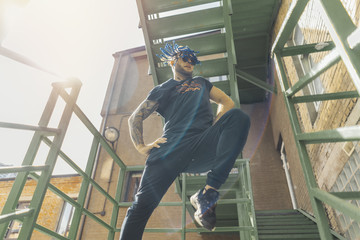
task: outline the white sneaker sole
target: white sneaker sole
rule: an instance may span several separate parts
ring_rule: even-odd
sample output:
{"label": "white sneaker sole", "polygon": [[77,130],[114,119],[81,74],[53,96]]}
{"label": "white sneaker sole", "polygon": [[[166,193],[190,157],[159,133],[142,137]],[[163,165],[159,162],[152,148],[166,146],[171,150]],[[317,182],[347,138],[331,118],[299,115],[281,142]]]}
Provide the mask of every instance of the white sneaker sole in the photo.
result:
{"label": "white sneaker sole", "polygon": [[200,214],[200,209],[198,209],[198,204],[196,198],[195,196],[194,198],[194,195],[190,197],[190,202],[195,209],[197,211],[194,214],[195,221],[202,227],[203,227],[211,231],[214,231],[216,227],[215,227],[211,229],[206,228],[202,222],[202,220],[200,218],[201,212]]}

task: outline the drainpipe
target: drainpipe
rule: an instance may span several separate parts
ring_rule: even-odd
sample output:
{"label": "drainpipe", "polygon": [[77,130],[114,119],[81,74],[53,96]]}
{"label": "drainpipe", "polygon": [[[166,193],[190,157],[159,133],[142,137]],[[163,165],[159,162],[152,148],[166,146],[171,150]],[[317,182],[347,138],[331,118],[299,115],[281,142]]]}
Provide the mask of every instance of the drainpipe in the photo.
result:
{"label": "drainpipe", "polygon": [[292,204],[293,205],[293,209],[297,209],[298,208],[297,205],[296,198],[294,193],[294,189],[291,178],[290,174],[287,160],[285,152],[285,147],[284,142],[282,142],[281,149],[281,159],[283,163],[283,169],[284,167],[287,183],[289,190],[290,195]]}

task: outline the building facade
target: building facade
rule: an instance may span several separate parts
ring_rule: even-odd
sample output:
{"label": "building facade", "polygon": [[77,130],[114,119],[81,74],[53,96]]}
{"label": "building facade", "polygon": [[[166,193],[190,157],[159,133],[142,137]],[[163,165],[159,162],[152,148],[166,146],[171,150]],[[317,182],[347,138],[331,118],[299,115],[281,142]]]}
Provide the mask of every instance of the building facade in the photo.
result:
{"label": "building facade", "polygon": [[[307,147],[311,159],[312,165],[319,187],[324,190],[331,192],[346,191],[359,191],[360,183],[360,163],[358,142],[312,144]],[[358,125],[360,116],[359,102],[355,99],[346,99],[342,100],[305,103],[297,104],[297,112],[303,132],[310,132],[337,128],[345,126]],[[282,94],[274,95],[270,117],[272,124],[274,142],[277,146],[283,142],[293,185],[294,193],[299,208],[313,214],[303,174],[290,123],[285,104]],[[324,47],[332,41],[329,32],[320,16],[319,9],[314,0],[309,2],[286,46],[293,46],[305,44],[318,43],[318,47]],[[356,89],[343,62],[341,61],[322,74],[295,96],[348,91]],[[284,64],[292,86],[307,72],[324,58],[330,51],[316,53],[305,54],[284,58]],[[332,226],[336,231],[341,233],[348,239],[357,239],[360,235],[360,227],[358,223],[327,206],[326,210]],[[359,28],[360,6],[360,1],[356,0],[347,1],[341,0],[342,4],[346,9],[354,24]],[[282,3],[274,30],[276,35],[292,1],[287,0]],[[360,208],[360,201],[353,200],[353,204]],[[277,88],[281,89],[276,75]]]}
{"label": "building facade", "polygon": [[[309,195],[284,97],[281,91],[282,87],[274,68],[271,64],[265,83],[272,82],[278,93],[269,93],[259,102],[241,104],[241,109],[251,117],[251,129],[242,157],[250,159],[250,164],[255,210],[267,210],[300,209],[312,215],[314,211],[311,206]],[[129,135],[128,119],[137,106],[143,101],[154,86],[145,47],[139,47],[114,53],[114,64],[101,114],[103,118],[101,129],[112,127],[118,130],[120,137],[111,145],[126,166],[143,166],[147,158],[138,153],[134,147]],[[329,192],[360,192],[360,147],[358,141],[347,142],[315,144],[308,145],[307,149],[319,188]],[[103,191],[101,194],[93,185],[89,187],[89,193],[86,197],[85,208],[89,211],[81,217],[78,239],[106,239],[112,216],[112,203],[104,197],[104,192],[110,196],[116,195],[120,172],[119,168],[105,150],[99,149],[93,178]],[[360,117],[360,103],[355,98],[343,100],[310,102],[296,104],[296,112],[303,132],[312,132],[348,126],[358,125]],[[320,16],[318,5],[320,1],[310,0],[298,23],[286,43],[286,47],[294,47],[306,44],[316,43],[315,48],[322,49],[332,44],[331,34]],[[294,96],[303,96],[356,90],[344,63],[340,60],[337,64],[325,71]],[[37,224],[53,230],[66,237],[71,223],[74,207],[48,190],[42,206]],[[283,58],[283,62],[290,86],[294,86],[299,81],[328,55],[330,51],[314,52]],[[181,229],[182,225],[182,206],[159,206],[148,222],[147,228]],[[342,234],[348,239],[359,239],[360,233],[359,223],[325,205],[327,215],[333,229]],[[122,191],[121,202],[129,202],[119,209],[117,228],[121,228],[122,222],[139,186],[142,171],[140,167],[126,176]],[[82,180],[78,175],[52,177],[51,183],[73,199],[77,199]],[[163,119],[154,112],[144,123],[144,142],[151,142],[162,135]],[[301,1],[283,0],[274,23],[272,35],[274,42],[292,4]],[[360,29],[360,0],[340,0],[355,26]],[[35,180],[29,179],[20,198],[17,209],[24,209],[28,207],[37,184]],[[0,211],[7,198],[14,181],[14,175],[1,175],[0,180]],[[239,239],[239,233],[220,233],[208,234],[188,233],[186,239]],[[181,239],[181,234],[177,232],[169,233],[145,232],[143,240]],[[4,239],[16,239],[21,228],[21,222],[12,221]],[[180,202],[181,198],[174,183],[162,200],[168,202]],[[188,228],[196,228],[191,215],[186,212],[186,223]],[[44,234],[35,230],[31,239],[50,239]],[[102,225],[88,217],[91,213],[106,223]],[[360,200],[352,200],[351,203],[360,209]],[[222,80],[209,77],[210,82]],[[246,90],[242,89],[242,93],[250,95]],[[118,231],[114,239],[120,238]],[[238,65],[247,61],[243,59]]]}
{"label": "building facade", "polygon": [[[120,134],[119,140],[114,144],[117,153],[127,166],[144,165],[146,159],[136,151],[129,136],[128,123],[129,116],[146,97],[148,93],[153,87],[152,77],[148,73],[149,66],[144,46],[114,54],[115,61],[102,111],[104,128],[109,127],[114,127],[119,130]],[[271,96],[265,102],[250,104],[245,104],[241,106],[244,111],[251,116],[251,127],[248,141],[243,152],[243,158],[251,158],[251,168],[254,196],[255,210],[292,209],[291,201],[279,151],[275,147],[271,120],[269,115]],[[158,207],[150,219],[147,228],[181,228],[181,207]],[[99,161],[95,178],[105,189],[109,187],[110,193],[115,193],[115,185],[119,169],[113,165],[111,158],[105,154],[100,153]],[[144,134],[145,142],[151,142],[162,135],[162,118],[154,112],[149,118],[144,121]],[[110,221],[111,211],[109,204],[98,204],[106,201],[99,193],[93,192],[90,199],[89,210],[97,214],[106,212],[101,218],[106,222]],[[105,229],[103,232],[94,226],[99,224],[86,219],[82,239],[99,239],[106,234]],[[131,200],[142,172],[137,172],[127,177],[128,187],[122,191],[126,194],[121,198],[125,200]],[[181,239],[180,233],[145,233],[143,239]],[[179,194],[175,192],[175,184],[173,184],[162,200],[168,202],[181,200]],[[203,235],[195,233],[188,233],[186,239],[219,239],[219,234],[209,235]],[[127,209],[122,208],[119,213],[118,223],[120,228]],[[238,233],[221,235],[221,239],[239,239]],[[191,216],[187,214],[187,222],[191,228],[195,227]]]}
{"label": "building facade", "polygon": [[[282,93],[278,90],[278,94],[270,94],[264,102],[249,104],[241,104],[241,108],[251,117],[251,127],[248,141],[243,152],[243,157],[252,159],[250,163],[255,207],[256,210],[268,210],[297,208],[313,214],[304,177]],[[154,86],[149,68],[149,64],[144,46],[119,52],[114,54],[114,65],[102,111],[103,127],[114,127],[120,131],[120,137],[114,146],[117,153],[127,166],[143,165],[146,159],[136,151],[130,139],[127,122],[130,115]],[[328,191],[334,191],[346,189],[359,189],[360,180],[359,159],[359,146],[357,142],[314,144],[309,147],[313,168],[320,187]],[[303,130],[309,132],[356,124],[360,117],[359,103],[354,99],[333,101],[298,104],[298,114]],[[286,46],[294,46],[306,43],[320,42],[326,45],[331,40],[328,31],[320,18],[314,1],[310,1],[299,22],[288,41]],[[307,86],[299,95],[320,94],[326,92],[345,91],[355,89],[343,63],[339,62]],[[284,58],[284,63],[292,85],[322,59],[328,52]],[[158,207],[150,219],[147,228],[179,228],[181,224],[181,207]],[[96,177],[110,193],[115,193],[115,183],[119,171],[106,154],[100,154]],[[333,228],[350,239],[356,239],[359,233],[359,224],[327,207],[327,212]],[[144,134],[145,142],[150,142],[162,135],[162,118],[154,112],[144,123]],[[101,196],[94,191],[90,199],[90,210],[101,215],[104,221],[110,222],[109,207]],[[128,176],[122,200],[131,201],[139,182],[141,171]],[[95,227],[96,223],[86,219],[82,236],[86,239],[99,239],[106,234]],[[289,8],[291,0],[282,1],[273,33],[274,39],[277,34]],[[359,1],[344,1],[343,2],[356,25],[359,26]],[[237,234],[216,235],[195,234],[186,237],[192,239],[239,239]],[[144,239],[180,239],[180,233],[144,233]],[[173,184],[163,200],[167,201],[181,201]],[[119,214],[118,223],[120,228],[127,208],[122,208]],[[277,90],[281,89],[276,72],[273,80]],[[191,216],[187,215],[187,224],[194,228]],[[351,202],[359,207],[359,200]]]}
{"label": "building facade", "polygon": [[[37,224],[52,230],[66,237],[70,227],[74,209],[73,206],[66,202],[51,191],[48,191],[44,199],[44,201],[39,214]],[[52,184],[73,199],[77,199],[81,184],[82,178],[78,175],[61,175],[52,177],[50,183]],[[33,196],[37,183],[34,179],[29,179],[26,184],[18,203],[17,209],[24,209],[28,207]],[[5,177],[0,179],[0,212],[3,207],[14,182],[14,177]],[[11,240],[18,239],[18,235],[22,225],[20,221],[12,221],[9,226],[4,240]],[[48,236],[36,230],[35,229],[31,239],[34,240],[45,240],[50,239]]]}

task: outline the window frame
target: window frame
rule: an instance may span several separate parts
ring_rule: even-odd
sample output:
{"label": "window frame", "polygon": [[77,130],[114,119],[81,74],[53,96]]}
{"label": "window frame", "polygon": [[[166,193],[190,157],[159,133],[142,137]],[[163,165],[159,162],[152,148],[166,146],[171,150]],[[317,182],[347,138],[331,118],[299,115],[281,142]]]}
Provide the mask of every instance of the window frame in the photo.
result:
{"label": "window frame", "polygon": [[[21,230],[22,224],[22,222],[16,220],[12,220],[9,225],[7,231],[5,235],[4,240],[14,240],[18,239],[18,236],[17,236],[14,238],[9,236],[9,234],[11,234],[15,231],[10,231],[13,229],[14,225],[16,222],[19,223],[19,228],[16,230],[19,230],[15,233],[19,234]],[[19,201],[17,206],[16,209],[16,210],[20,210],[24,209],[29,208],[30,204],[30,201]]]}
{"label": "window frame", "polygon": [[[292,56],[297,75],[299,79],[312,69],[315,65],[310,55],[311,54],[304,54],[300,55]],[[304,95],[309,95],[322,94],[326,91],[320,77],[318,77],[312,81],[308,84],[302,89]],[[290,46],[298,46],[306,44],[304,36],[299,25],[297,24],[290,38],[287,43]],[[313,102],[306,103],[310,119],[312,126],[316,122],[322,101],[317,101]]]}
{"label": "window frame", "polygon": [[[73,205],[66,201],[63,201],[63,206],[62,204],[61,212],[58,219],[56,228],[55,232],[65,237],[67,237],[69,232],[72,220],[74,215],[75,209],[75,208]],[[67,207],[70,207],[70,213],[68,218],[66,222],[66,226],[65,231],[64,233],[60,232],[62,227],[62,221],[64,217],[65,213]]]}
{"label": "window frame", "polygon": [[134,201],[134,198],[137,192],[140,185],[140,181],[142,176],[143,171],[130,171],[132,172],[128,172],[126,178],[126,182],[124,185],[123,193],[124,192],[122,199],[123,202],[130,202]]}

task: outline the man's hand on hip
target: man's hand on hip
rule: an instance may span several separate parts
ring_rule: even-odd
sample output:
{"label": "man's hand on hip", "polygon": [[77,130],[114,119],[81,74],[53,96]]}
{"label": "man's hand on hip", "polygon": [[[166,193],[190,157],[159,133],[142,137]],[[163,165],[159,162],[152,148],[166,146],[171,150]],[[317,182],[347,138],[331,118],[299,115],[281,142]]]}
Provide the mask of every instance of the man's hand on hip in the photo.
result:
{"label": "man's hand on hip", "polygon": [[138,146],[137,145],[137,150],[142,154],[146,156],[149,155],[150,152],[152,148],[160,148],[160,145],[158,144],[166,143],[167,141],[167,139],[165,138],[158,138],[158,139],[153,142],[154,143]]}

